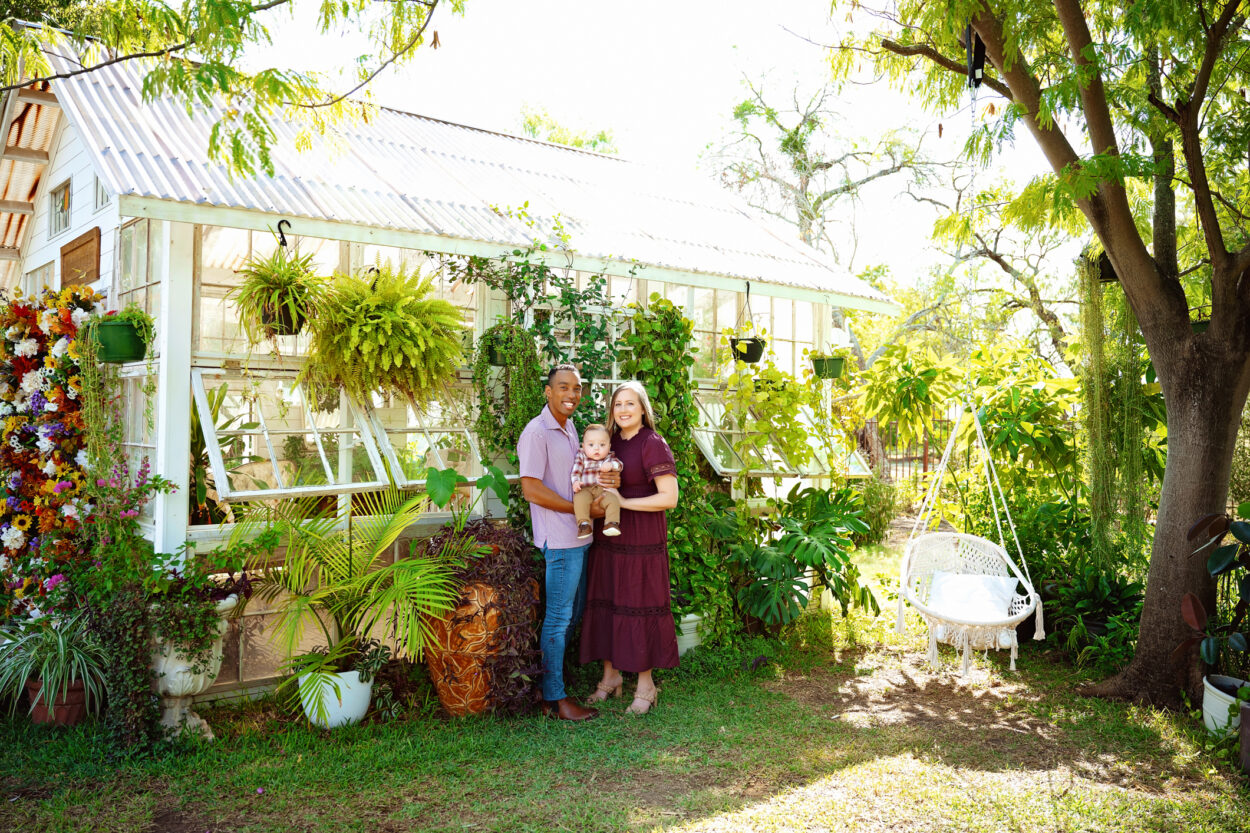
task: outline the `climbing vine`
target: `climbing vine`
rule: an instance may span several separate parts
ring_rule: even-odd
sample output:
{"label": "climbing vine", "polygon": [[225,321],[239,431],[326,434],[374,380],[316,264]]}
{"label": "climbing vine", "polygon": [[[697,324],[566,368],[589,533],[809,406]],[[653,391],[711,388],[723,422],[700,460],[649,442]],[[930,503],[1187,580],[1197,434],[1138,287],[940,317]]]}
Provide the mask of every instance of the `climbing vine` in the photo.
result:
{"label": "climbing vine", "polygon": [[668,512],[668,541],[670,572],[676,614],[698,613],[705,618],[705,635],[723,633],[728,626],[732,604],[722,556],[710,545],[709,530],[710,511],[699,465],[700,455],[692,436],[698,421],[690,370],[695,361],[695,351],[691,346],[693,323],[683,316],[681,308],[653,293],[646,308],[633,304],[632,328],[623,341],[629,357],[623,364],[623,373],[645,384],[656,414],[657,430],[668,442],[676,462],[680,499],[676,508]]}

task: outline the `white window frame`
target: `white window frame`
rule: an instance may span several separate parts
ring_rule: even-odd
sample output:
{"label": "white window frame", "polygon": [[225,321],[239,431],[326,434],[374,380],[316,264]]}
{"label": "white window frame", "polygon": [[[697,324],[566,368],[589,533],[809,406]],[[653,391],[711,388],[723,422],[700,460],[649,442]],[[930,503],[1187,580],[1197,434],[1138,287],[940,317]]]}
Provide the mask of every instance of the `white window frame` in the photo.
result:
{"label": "white window frame", "polygon": [[103,182],[97,174],[94,179],[94,212],[98,212],[112,203],[112,196]]}
{"label": "white window frame", "polygon": [[[448,464],[434,441],[435,435],[462,435],[467,439],[470,450],[472,471],[476,473],[483,456],[474,436],[471,425],[472,414],[463,415],[466,421],[455,427],[432,426],[425,420],[422,412],[408,403],[404,406],[412,417],[411,426],[404,428],[384,426],[375,411],[370,411],[368,417],[371,429],[396,485],[402,488],[423,488],[427,481],[423,478],[410,478],[405,475],[388,432],[416,434],[423,434],[441,469],[449,468]],[[450,395],[449,388],[445,384],[442,389]]]}
{"label": "white window frame", "polygon": [[44,286],[52,288],[56,277],[55,260],[33,269],[25,273],[22,278],[22,289],[25,295],[32,296],[38,294]]}
{"label": "white window frame", "polygon": [[[72,192],[72,179],[68,179],[49,191],[49,206],[48,235],[49,239],[66,232],[71,228],[73,203]],[[66,203],[64,210],[60,207],[62,203]]]}
{"label": "white window frame", "polygon": [[[775,436],[769,435],[770,444],[765,448],[768,456],[773,458],[771,464],[766,463],[759,467],[748,466],[734,447],[733,437],[741,432],[721,427],[713,419],[705,401],[710,395],[724,395],[719,388],[697,387],[692,393],[700,419],[691,431],[696,444],[716,473],[724,478],[745,474],[761,477],[790,477],[811,478],[831,476],[835,471],[817,453],[802,467],[793,464],[781,450]],[[731,456],[731,465],[726,466],[714,448],[718,437],[727,445]],[[809,436],[819,443],[819,439],[810,429],[815,423],[815,415],[803,408],[799,418],[809,427]]]}
{"label": "white window frame", "polygon": [[[277,466],[274,442],[261,412],[259,428],[255,429],[233,429],[220,433],[213,421],[207,397],[204,380],[206,376],[217,377],[229,375],[226,370],[213,368],[192,368],[193,394],[203,433],[218,496],[222,501],[236,501],[290,497],[350,494],[386,488],[389,484],[374,433],[368,421],[354,402],[344,397],[354,428],[360,435],[375,476],[374,480],[340,484],[331,483],[307,486],[286,487]],[[220,444],[222,436],[250,434],[262,434],[269,451],[269,458],[278,488],[237,490],[231,488]],[[335,471],[325,454],[323,444],[319,441],[320,431],[311,422],[307,429],[317,437],[318,452],[324,468],[329,472]],[[272,374],[266,381],[295,380],[294,374]]]}

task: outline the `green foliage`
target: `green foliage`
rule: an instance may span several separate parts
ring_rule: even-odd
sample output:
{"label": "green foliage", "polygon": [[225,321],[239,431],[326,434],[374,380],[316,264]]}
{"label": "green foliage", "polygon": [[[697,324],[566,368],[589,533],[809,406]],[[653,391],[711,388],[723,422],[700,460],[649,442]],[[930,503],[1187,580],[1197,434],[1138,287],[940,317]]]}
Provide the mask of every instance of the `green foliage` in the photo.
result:
{"label": "green foliage", "polygon": [[259,171],[274,175],[272,152],[278,137],[270,123],[281,116],[301,126],[296,145],[307,148],[313,133],[323,133],[335,123],[368,119],[374,108],[346,96],[364,88],[383,68],[404,65],[426,41],[425,31],[440,4],[461,14],[464,0],[421,2],[406,0],[387,4],[383,13],[370,0],[345,0],[321,5],[316,24],[322,35],[348,30],[366,34],[368,52],[354,59],[347,76],[355,80],[351,88],[334,92],[325,83],[335,74],[327,71],[302,72],[263,66],[250,69],[270,48],[291,13],[275,18],[274,7],[289,6],[285,1],[256,4],[234,0],[208,0],[187,4],[167,4],[154,0],[111,0],[95,3],[54,3],[51,18],[63,28],[0,27],[0,84],[25,86],[57,72],[49,57],[59,51],[77,54],[87,72],[99,65],[138,60],[145,101],[168,97],[188,108],[218,103],[221,115],[210,130],[209,156],[243,177]]}
{"label": "green foliage", "polygon": [[931,431],[932,421],[940,415],[957,391],[957,378],[953,359],[949,357],[938,358],[931,353],[916,356],[906,343],[897,343],[888,347],[866,373],[861,398],[861,406],[866,417],[877,419],[881,425],[897,422],[899,442],[905,445],[917,442]]}
{"label": "green foliage", "polygon": [[545,110],[538,110],[527,106],[522,108],[522,128],[523,134],[532,138],[576,148],[607,154],[619,154],[611,130],[601,130],[594,132],[587,130],[574,130],[560,124]]}
{"label": "green foliage", "polygon": [[[1205,556],[1207,571],[1216,582],[1215,610],[1209,613],[1200,598],[1192,592],[1185,594],[1180,603],[1182,617],[1195,633],[1177,648],[1178,655],[1197,647],[1200,658],[1216,672],[1244,678],[1250,673],[1250,632],[1243,630],[1250,614],[1250,524],[1243,520],[1233,521],[1225,515],[1212,514],[1200,519],[1190,529],[1187,539],[1195,545],[1193,556]],[[1236,509],[1240,519],[1250,517],[1250,503],[1243,503]],[[1231,544],[1222,544],[1229,533],[1235,538]]]}
{"label": "green foliage", "polygon": [[630,328],[623,340],[627,358],[622,364],[623,376],[641,381],[646,387],[656,415],[658,433],[666,439],[676,462],[680,501],[668,514],[668,547],[674,614],[679,617],[694,612],[704,617],[710,641],[726,634],[732,604],[720,553],[709,546],[707,487],[699,472],[700,453],[693,440],[693,430],[699,421],[690,372],[696,353],[691,347],[693,325],[678,306],[654,293],[645,308],[635,305]]}
{"label": "green foliage", "polygon": [[851,482],[849,487],[858,498],[861,509],[861,519],[867,527],[867,531],[852,535],[853,543],[858,547],[881,543],[888,534],[890,526],[898,511],[898,490],[894,485],[876,476],[872,476]]}
{"label": "green foliage", "polygon": [[[540,366],[533,336],[527,330],[513,322],[501,321],[484,332],[478,342],[472,368],[473,384],[477,395],[478,411],[475,423],[475,432],[481,444],[483,453],[490,459],[507,459],[513,468],[518,464],[517,445],[525,425],[541,412],[545,404],[543,389],[545,377]],[[503,358],[504,365],[497,369],[490,364],[491,350]]]}
{"label": "green foliage", "polygon": [[743,615],[761,620],[765,626],[774,627],[791,622],[803,612],[811,591],[805,579],[809,570],[815,575],[815,587],[828,587],[845,616],[852,605],[879,614],[879,604],[868,586],[862,582],[857,566],[849,559],[853,535],[867,533],[867,525],[862,521],[856,497],[850,489],[824,490],[796,485],[784,500],[769,499],[766,513],[756,518],[744,503],[736,504],[724,495],[713,494],[711,500],[715,513],[709,525],[714,545],[721,549],[734,569],[732,583],[736,603]]}
{"label": "green foliage", "polygon": [[154,690],[151,667],[151,630],[148,620],[148,598],[139,582],[112,586],[106,595],[98,597],[89,604],[91,628],[98,638],[102,652],[108,659],[104,674],[108,703],[106,719],[111,744],[116,751],[129,755],[142,755],[148,751],[157,737],[158,699]]}
{"label": "green foliage", "polygon": [[[725,406],[734,432],[733,448],[749,469],[739,477],[749,477],[751,471],[771,470],[775,468],[769,448],[775,448],[781,452],[794,470],[802,470],[813,458],[812,442],[804,423],[799,417],[801,407],[816,404],[817,394],[813,388],[800,384],[792,375],[777,368],[770,352],[760,364],[749,364],[736,357],[730,358],[724,376],[726,380]],[[766,338],[766,330],[755,334],[749,325],[737,330],[728,327],[722,334],[722,345],[728,347],[729,339],[747,336]]]}
{"label": "green foliage", "polygon": [[1054,600],[1049,604],[1048,615],[1054,631],[1062,641],[1066,649],[1076,657],[1078,665],[1091,665],[1101,672],[1114,673],[1131,659],[1136,641],[1144,590],[1140,582],[1131,580],[1116,572],[1105,572],[1102,567],[1089,565],[1073,576],[1059,579],[1054,583]]}
{"label": "green foliage", "polygon": [[85,688],[87,707],[94,714],[104,700],[104,675],[110,659],[103,651],[83,611],[61,618],[49,616],[34,620],[11,620],[0,627],[0,700],[10,697],[13,710],[28,681],[43,681],[38,697],[30,703],[32,710],[40,701],[51,711],[52,703],[66,692],[71,683],[81,682]]}
{"label": "green foliage", "polygon": [[[613,305],[605,272],[586,276],[580,287],[577,273],[571,267],[570,237],[558,216],[549,229],[540,227],[540,221],[530,215],[527,204],[504,212],[539,234],[527,249],[515,249],[508,255],[497,259],[474,256],[463,257],[434,254],[451,278],[464,282],[478,282],[504,293],[509,303],[511,322],[519,328],[528,328],[547,364],[569,363],[578,366],[586,393],[597,379],[610,378],[617,358],[617,343],[614,333],[620,315]],[[579,430],[586,424],[605,421],[606,404],[588,396],[572,417]]]}
{"label": "green foliage", "polygon": [[277,322],[283,318],[294,328],[298,328],[304,320],[317,314],[318,302],[328,283],[327,279],[312,272],[313,252],[301,255],[289,252],[285,246],[278,246],[269,257],[254,256],[239,271],[244,280],[227,295],[237,305],[249,344],[256,345],[262,340],[277,335]]}
{"label": "green foliage", "polygon": [[461,335],[463,328],[459,310],[447,300],[430,297],[433,278],[384,265],[375,273],[363,276],[337,275],[330,284],[311,324],[312,337],[300,378],[308,380],[315,401],[342,389],[355,400],[368,406],[374,393],[402,397],[420,407],[443,383],[453,377],[463,362]]}

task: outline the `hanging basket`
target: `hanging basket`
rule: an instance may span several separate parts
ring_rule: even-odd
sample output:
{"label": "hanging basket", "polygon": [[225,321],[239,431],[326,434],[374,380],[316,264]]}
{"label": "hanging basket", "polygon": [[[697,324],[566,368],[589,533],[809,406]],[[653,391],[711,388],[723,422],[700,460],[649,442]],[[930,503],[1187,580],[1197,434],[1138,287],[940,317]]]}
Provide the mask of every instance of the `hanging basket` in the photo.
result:
{"label": "hanging basket", "polygon": [[276,311],[270,306],[264,307],[261,313],[261,321],[266,331],[274,336],[286,336],[297,335],[302,329],[306,318],[300,310],[293,312],[287,305],[283,304],[277,307]]}
{"label": "hanging basket", "polygon": [[765,338],[730,338],[730,344],[734,358],[749,364],[758,363],[762,358],[766,344]]}
{"label": "hanging basket", "polygon": [[90,325],[87,337],[95,340],[97,357],[100,362],[109,363],[123,363],[142,360],[146,354],[147,347],[138,328],[128,320],[103,320],[94,322]]}
{"label": "hanging basket", "polygon": [[841,377],[844,367],[845,357],[841,356],[812,356],[812,364],[814,373],[817,378],[826,379],[835,379]]}
{"label": "hanging basket", "polygon": [[501,367],[508,366],[508,361],[506,356],[497,343],[492,342],[488,346],[488,361],[492,366]]}

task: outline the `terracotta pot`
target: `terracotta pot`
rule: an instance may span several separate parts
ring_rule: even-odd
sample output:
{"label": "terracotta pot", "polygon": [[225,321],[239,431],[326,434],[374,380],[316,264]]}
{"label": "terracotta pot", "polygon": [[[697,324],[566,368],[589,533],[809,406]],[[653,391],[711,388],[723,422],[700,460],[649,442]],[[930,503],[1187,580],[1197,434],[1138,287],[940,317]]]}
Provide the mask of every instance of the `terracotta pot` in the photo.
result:
{"label": "terracotta pot", "polygon": [[80,723],[86,712],[86,693],[84,683],[80,680],[74,680],[51,704],[51,710],[45,698],[41,698],[35,703],[42,689],[42,680],[28,680],[25,687],[30,702],[34,704],[30,714],[32,722],[39,724],[54,724],[60,726],[71,726]]}

